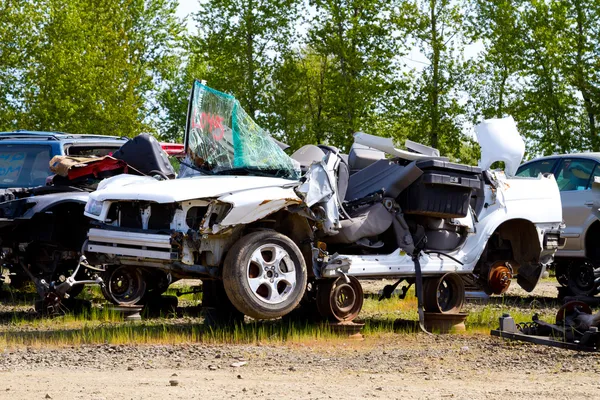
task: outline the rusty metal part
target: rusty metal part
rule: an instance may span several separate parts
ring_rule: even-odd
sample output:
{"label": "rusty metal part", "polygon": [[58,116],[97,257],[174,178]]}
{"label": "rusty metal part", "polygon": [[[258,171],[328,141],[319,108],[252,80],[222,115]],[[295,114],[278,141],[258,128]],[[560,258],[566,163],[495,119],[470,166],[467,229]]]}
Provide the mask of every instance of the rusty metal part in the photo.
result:
{"label": "rusty metal part", "polygon": [[556,325],[560,326],[565,324],[565,323],[574,312],[575,309],[577,309],[582,313],[588,314],[592,314],[592,311],[589,305],[581,301],[572,301],[563,305],[558,311],[556,317]]}
{"label": "rusty metal part", "polygon": [[458,314],[465,302],[465,287],[462,278],[457,273],[449,273],[438,277],[429,277],[423,279],[423,292],[424,308],[426,312],[454,314]]}
{"label": "rusty metal part", "polygon": [[46,315],[51,316],[65,314],[69,311],[62,303],[62,299],[57,293],[53,291],[49,291],[44,295],[42,299],[38,300],[35,305],[35,310],[42,315]]}
{"label": "rusty metal part", "polygon": [[357,317],[362,308],[364,297],[362,287],[359,281],[354,277],[348,277],[348,282],[345,277],[339,277],[339,278],[320,283],[317,288],[317,309],[322,316],[334,321],[351,321]]}
{"label": "rusty metal part", "polygon": [[360,340],[364,339],[360,332],[365,324],[363,323],[358,323],[351,321],[345,321],[343,322],[330,322],[328,325],[332,332],[334,332],[340,335],[347,335],[351,339]]}
{"label": "rusty metal part", "polygon": [[511,283],[513,276],[513,268],[511,264],[506,261],[498,261],[491,266],[489,270],[488,279],[488,285],[492,293],[498,295],[505,293],[508,289]]}
{"label": "rusty metal part", "polygon": [[430,332],[435,333],[463,332],[466,330],[465,323],[468,313],[459,313],[455,314],[441,313],[434,313],[426,312],[424,315],[424,321],[426,329]]}

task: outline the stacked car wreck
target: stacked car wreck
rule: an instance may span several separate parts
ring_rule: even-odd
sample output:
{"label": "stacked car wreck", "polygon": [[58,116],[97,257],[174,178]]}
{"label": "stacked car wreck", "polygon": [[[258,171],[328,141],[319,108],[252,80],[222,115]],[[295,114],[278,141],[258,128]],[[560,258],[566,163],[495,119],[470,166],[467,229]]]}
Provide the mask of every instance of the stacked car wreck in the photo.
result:
{"label": "stacked car wreck", "polygon": [[[155,175],[162,179],[175,178],[175,173],[156,139],[150,135],[142,134],[132,140],[106,136],[78,135],[49,132],[30,132],[19,131],[3,133],[0,151],[3,160],[13,160],[13,173],[4,175],[2,194],[4,202],[0,203],[0,242],[2,247],[3,279],[7,276],[11,286],[18,287],[29,281],[33,282],[40,297],[36,305],[37,311],[53,313],[64,310],[62,302],[65,298],[78,296],[86,283],[102,283],[103,266],[92,266],[81,257],[83,245],[88,233],[89,219],[84,216],[84,208],[89,194],[103,178],[120,174]],[[36,186],[43,181],[48,183],[44,186]]]}
{"label": "stacked car wreck", "polygon": [[[429,312],[458,313],[463,303],[465,283],[475,285],[491,293],[503,293],[514,276],[523,288],[532,291],[558,246],[561,209],[559,194],[553,177],[511,178],[523,154],[513,120],[492,120],[479,127],[478,136],[483,146],[482,169],[449,162],[434,149],[408,142],[408,151],[395,149],[391,140],[358,133],[348,157],[329,146],[305,146],[290,157],[244,113],[236,99],[195,82],[190,99],[185,147],[187,157],[177,180],[159,181],[151,177],[119,176],[102,181],[87,203],[84,214],[94,220],[84,251],[93,264],[107,265],[105,295],[117,304],[137,304],[151,293],[159,294],[174,280],[191,277],[203,279],[205,304],[228,311],[232,305],[242,313],[258,319],[278,318],[302,304],[333,320],[351,320],[357,316],[362,304],[361,278],[388,277],[416,285],[419,303]],[[505,161],[507,173],[487,170],[493,161]],[[495,153],[488,153],[488,146],[494,146]]]}

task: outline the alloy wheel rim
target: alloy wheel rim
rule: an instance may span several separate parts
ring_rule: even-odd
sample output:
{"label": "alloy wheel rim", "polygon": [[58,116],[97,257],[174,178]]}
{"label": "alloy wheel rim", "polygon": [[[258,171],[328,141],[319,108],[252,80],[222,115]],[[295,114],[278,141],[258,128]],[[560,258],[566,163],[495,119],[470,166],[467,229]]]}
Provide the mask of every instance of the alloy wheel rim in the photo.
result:
{"label": "alloy wheel rim", "polygon": [[246,269],[246,276],[248,285],[253,295],[260,301],[269,304],[280,304],[285,302],[292,294],[296,286],[296,273],[295,266],[288,252],[280,246],[275,244],[266,244],[259,247],[252,253]]}

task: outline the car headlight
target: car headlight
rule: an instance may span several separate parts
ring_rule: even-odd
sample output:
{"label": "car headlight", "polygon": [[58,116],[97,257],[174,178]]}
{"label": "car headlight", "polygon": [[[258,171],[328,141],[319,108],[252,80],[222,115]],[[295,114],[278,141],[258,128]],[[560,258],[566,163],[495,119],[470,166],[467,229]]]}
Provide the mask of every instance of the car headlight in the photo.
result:
{"label": "car headlight", "polygon": [[92,199],[89,199],[87,203],[85,208],[85,212],[92,215],[99,216],[102,212],[103,206],[103,202],[101,201],[96,200]]}

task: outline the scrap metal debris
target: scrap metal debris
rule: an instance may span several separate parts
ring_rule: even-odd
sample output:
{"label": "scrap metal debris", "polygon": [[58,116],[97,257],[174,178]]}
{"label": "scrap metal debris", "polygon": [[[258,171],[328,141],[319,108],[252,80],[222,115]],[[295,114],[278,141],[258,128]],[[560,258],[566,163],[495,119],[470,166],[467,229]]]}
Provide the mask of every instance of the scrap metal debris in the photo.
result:
{"label": "scrap metal debris", "polygon": [[499,329],[491,330],[491,335],[511,340],[516,340],[580,351],[598,351],[600,347],[600,333],[598,329],[600,325],[600,311],[593,315],[590,306],[580,301],[573,301],[567,303],[560,308],[557,314],[555,323],[553,324],[540,320],[537,314],[533,315],[531,323],[515,323],[514,319],[508,314],[504,314],[500,319]]}

